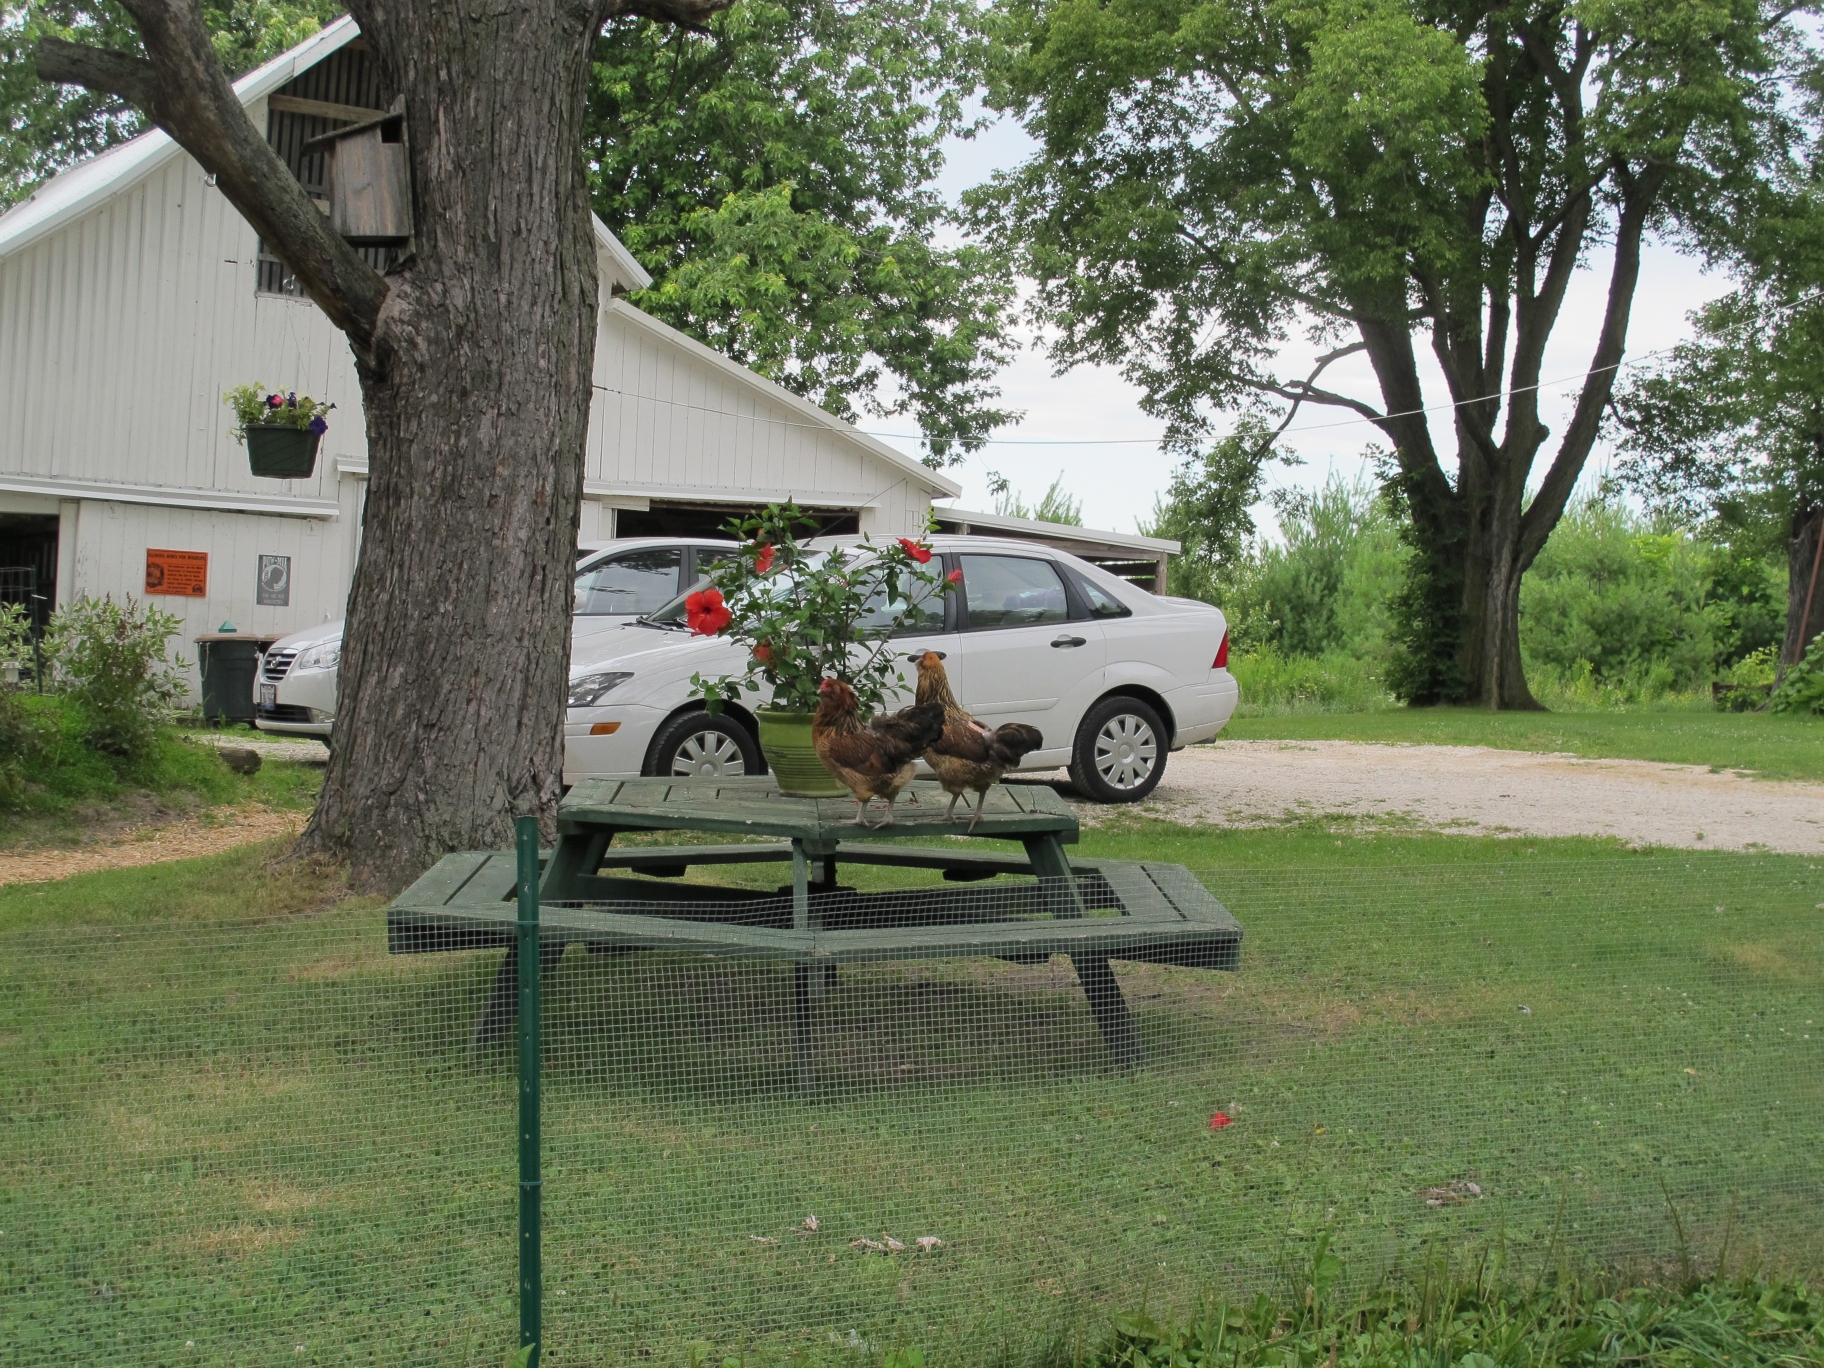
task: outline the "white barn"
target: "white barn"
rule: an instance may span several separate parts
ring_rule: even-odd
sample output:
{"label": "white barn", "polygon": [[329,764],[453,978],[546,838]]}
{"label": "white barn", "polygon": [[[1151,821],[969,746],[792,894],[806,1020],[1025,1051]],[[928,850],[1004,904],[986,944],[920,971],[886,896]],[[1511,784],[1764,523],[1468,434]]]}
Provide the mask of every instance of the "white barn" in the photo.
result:
{"label": "white barn", "polygon": [[[150,551],[203,553],[203,592],[155,600],[183,617],[185,642],[230,620],[241,631],[276,636],[342,616],[357,552],[367,464],[358,385],[349,346],[190,157],[164,133],[154,130],[63,173],[0,218],[0,592],[19,600],[33,579],[49,607],[83,594],[145,595]],[[636,309],[617,296],[651,283],[637,262],[597,221],[602,288],[580,538],[710,532],[735,508],[790,496],[824,516],[828,529],[900,534],[923,528],[934,498],[957,495],[956,483]],[[314,195],[322,195],[322,155],[302,153],[302,142],[387,106],[352,19],[343,19],[235,84],[248,112]],[[231,436],[226,390],[251,381],[336,402],[314,475],[305,481],[257,479]],[[280,566],[261,558],[286,557],[283,595],[273,588]],[[274,577],[260,593],[262,565]]]}

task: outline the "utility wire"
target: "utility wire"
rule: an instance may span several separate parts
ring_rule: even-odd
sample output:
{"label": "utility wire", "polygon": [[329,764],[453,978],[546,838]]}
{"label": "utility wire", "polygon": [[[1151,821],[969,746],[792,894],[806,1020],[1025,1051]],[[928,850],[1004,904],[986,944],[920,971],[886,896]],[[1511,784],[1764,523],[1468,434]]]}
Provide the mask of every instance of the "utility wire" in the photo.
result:
{"label": "utility wire", "polygon": [[[1393,419],[1444,411],[1583,381],[1593,374],[1638,365],[1674,349],[1667,346],[1606,366],[1527,386],[1515,387],[1481,396],[1385,414],[1375,418],[1356,416],[1331,422],[1302,425],[1287,430],[1291,434],[1367,424],[1373,425]],[[1128,445],[1159,446],[1160,438],[1057,439],[981,438],[955,436],[932,438],[925,435],[866,430],[851,426],[857,434],[877,438],[929,443],[934,440],[964,444],[1060,447]],[[726,409],[646,395],[592,383],[593,389],[639,401],[698,411],[718,417],[817,431],[830,431],[827,425],[730,412]]]}

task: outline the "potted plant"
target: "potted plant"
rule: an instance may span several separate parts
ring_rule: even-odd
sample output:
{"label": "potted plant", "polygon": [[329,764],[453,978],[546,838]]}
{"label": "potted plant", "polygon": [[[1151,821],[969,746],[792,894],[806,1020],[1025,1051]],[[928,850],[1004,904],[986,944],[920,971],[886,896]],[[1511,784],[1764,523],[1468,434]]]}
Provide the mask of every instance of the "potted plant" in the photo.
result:
{"label": "potted plant", "polygon": [[757,709],[760,747],[783,792],[801,796],[840,796],[848,792],[825,769],[812,744],[810,726],[823,678],[838,677],[854,689],[865,715],[882,707],[889,689],[905,682],[890,639],[902,630],[942,620],[944,590],[954,586],[930,566],[931,548],[908,537],[879,545],[864,536],[861,546],[809,550],[796,534],[816,525],[789,501],[727,525],[740,549],[709,571],[710,585],[686,598],[689,629],[700,635],[724,635],[748,647],[745,673],[710,681],[694,674],[692,684],[712,713],[744,693],[765,695]]}
{"label": "potted plant", "polygon": [[230,389],[224,401],[234,410],[236,422],[229,433],[248,447],[251,471],[255,476],[282,479],[307,478],[313,473],[319,441],[327,426],[325,416],[335,405],[316,401],[306,395],[265,393],[259,382]]}

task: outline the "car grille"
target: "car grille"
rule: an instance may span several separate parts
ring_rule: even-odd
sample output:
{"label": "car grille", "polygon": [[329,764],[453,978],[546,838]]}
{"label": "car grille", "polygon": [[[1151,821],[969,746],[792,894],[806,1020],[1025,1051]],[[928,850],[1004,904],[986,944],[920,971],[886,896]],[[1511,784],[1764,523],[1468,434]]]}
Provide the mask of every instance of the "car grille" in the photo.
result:
{"label": "car grille", "polygon": [[258,720],[277,723],[307,724],[312,721],[309,709],[300,705],[259,705],[256,710]]}
{"label": "car grille", "polygon": [[285,678],[293,661],[299,653],[299,648],[280,648],[267,651],[263,658],[260,675],[265,682],[278,682]]}

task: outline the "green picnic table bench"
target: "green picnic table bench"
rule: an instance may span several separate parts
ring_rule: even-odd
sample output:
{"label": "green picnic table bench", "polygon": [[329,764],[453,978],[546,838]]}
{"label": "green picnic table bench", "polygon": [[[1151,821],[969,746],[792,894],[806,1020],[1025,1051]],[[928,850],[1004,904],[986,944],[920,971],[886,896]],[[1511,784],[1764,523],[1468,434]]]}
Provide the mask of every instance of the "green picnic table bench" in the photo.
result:
{"label": "green picnic table bench", "polygon": [[[1067,953],[1112,1059],[1123,1069],[1143,1062],[1138,1033],[1108,961],[1115,959],[1219,970],[1237,969],[1242,930],[1225,908],[1181,865],[1067,858],[1063,848],[1079,838],[1076,817],[1050,787],[1000,785],[987,793],[978,825],[941,819],[948,798],[934,783],[915,783],[897,800],[891,824],[876,829],[855,826],[852,801],[783,795],[768,776],[724,780],[586,780],[572,788],[560,806],[557,845],[543,861],[539,954],[547,970],[572,942],[607,955],[659,950],[790,961],[794,967],[795,1037],[800,1085],[812,1086],[811,1025],[814,999],[844,963],[977,955],[1030,964]],[[504,1032],[513,1018],[516,979],[514,855],[504,851],[448,855],[407,890],[388,909],[389,950],[400,955],[499,946],[508,951],[475,1034],[482,1042]],[[839,884],[839,867],[845,863],[941,870],[945,881],[963,887],[864,892]],[[791,882],[772,890],[687,881],[692,868],[789,861]],[[740,842],[699,846],[613,846],[616,835],[677,830],[744,838]],[[1021,843],[1023,853],[908,844],[911,837],[964,836]],[[1002,874],[1037,876],[1017,883],[967,887]]]}

